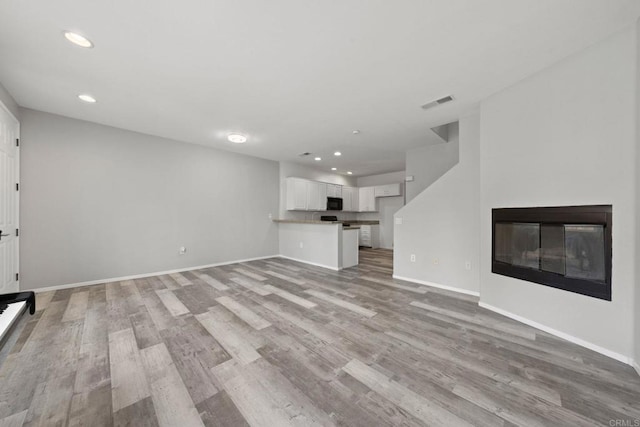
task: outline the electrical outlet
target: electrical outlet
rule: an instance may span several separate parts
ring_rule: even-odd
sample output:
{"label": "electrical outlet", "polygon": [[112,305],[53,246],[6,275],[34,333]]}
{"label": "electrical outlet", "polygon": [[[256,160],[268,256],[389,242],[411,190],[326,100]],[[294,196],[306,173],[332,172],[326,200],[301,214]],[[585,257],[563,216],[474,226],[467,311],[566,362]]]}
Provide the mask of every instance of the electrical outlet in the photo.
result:
{"label": "electrical outlet", "polygon": [[410,257],[410,261],[412,262],[416,262],[416,256],[415,254],[411,254]]}
{"label": "electrical outlet", "polygon": [[472,265],[471,261],[466,261],[465,264],[465,269],[468,270],[472,270]]}
{"label": "electrical outlet", "polygon": [[434,258],[433,260],[433,264],[435,265],[439,265],[439,260],[438,258]]}
{"label": "electrical outlet", "polygon": [[299,245],[300,248],[302,249],[304,245],[303,242],[300,242]]}
{"label": "electrical outlet", "polygon": [[180,255],[184,255],[186,252],[186,247],[182,246],[184,247],[180,247],[179,249],[179,253]]}

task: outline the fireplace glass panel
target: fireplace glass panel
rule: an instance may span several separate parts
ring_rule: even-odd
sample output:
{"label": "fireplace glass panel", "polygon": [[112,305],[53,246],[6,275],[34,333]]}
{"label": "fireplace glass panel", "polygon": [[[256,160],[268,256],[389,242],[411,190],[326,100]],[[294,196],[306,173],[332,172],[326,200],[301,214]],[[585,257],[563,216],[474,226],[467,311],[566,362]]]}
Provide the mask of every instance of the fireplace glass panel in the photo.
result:
{"label": "fireplace glass panel", "polygon": [[541,227],[541,258],[540,269],[544,271],[565,275],[565,228],[563,225],[551,224],[543,224]]}
{"label": "fireplace glass panel", "polygon": [[601,281],[605,280],[604,226],[599,225],[565,225],[565,241],[566,271],[565,275],[568,277]]}
{"label": "fireplace glass panel", "polygon": [[512,247],[513,225],[512,223],[497,223],[495,226],[495,259],[498,261],[511,264],[513,256],[512,255]]}
{"label": "fireplace glass panel", "polygon": [[540,259],[540,225],[529,223],[513,223],[511,246],[512,265],[535,269],[539,269]]}

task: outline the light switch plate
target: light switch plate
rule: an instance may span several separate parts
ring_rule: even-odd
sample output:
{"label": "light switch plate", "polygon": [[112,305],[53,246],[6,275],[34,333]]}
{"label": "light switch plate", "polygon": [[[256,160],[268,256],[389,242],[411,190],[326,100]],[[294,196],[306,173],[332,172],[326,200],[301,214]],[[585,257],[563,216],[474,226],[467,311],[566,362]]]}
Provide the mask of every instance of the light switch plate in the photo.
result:
{"label": "light switch plate", "polygon": [[395,224],[398,225],[402,225],[403,221],[404,220],[400,217],[396,217],[395,220]]}

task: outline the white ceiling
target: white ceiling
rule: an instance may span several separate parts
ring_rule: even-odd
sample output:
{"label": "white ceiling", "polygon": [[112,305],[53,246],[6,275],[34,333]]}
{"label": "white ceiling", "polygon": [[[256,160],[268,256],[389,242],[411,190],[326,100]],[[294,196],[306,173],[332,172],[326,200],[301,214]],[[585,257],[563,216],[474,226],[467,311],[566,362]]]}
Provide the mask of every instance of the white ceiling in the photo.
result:
{"label": "white ceiling", "polygon": [[[207,0],[157,1],[3,0],[0,4],[0,81],[22,106],[127,129],[276,160],[300,161],[328,170],[332,165],[360,176],[404,169],[404,152],[409,148],[437,142],[428,128],[454,120],[476,107],[481,99],[633,23],[640,14],[640,0],[284,0]],[[61,37],[64,29],[80,31],[96,44],[90,51],[71,45]],[[426,112],[419,106],[449,93],[457,100]],[[250,140],[241,146],[226,142],[226,135],[232,131],[248,133]],[[76,97],[79,93],[92,93],[99,101],[94,106],[81,103]],[[321,163],[297,157],[305,150],[324,157]],[[336,149],[344,153],[338,160],[332,154]]]}

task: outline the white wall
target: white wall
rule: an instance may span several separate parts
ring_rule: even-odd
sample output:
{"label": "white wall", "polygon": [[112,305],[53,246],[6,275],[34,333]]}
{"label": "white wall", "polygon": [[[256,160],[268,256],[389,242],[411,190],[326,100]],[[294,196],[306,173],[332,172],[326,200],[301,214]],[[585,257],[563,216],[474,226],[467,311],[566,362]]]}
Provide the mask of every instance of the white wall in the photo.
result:
{"label": "white wall", "polygon": [[288,162],[279,162],[280,191],[280,196],[279,213],[278,218],[283,219],[312,219],[312,214],[314,219],[318,219],[322,215],[336,215],[340,219],[348,220],[355,219],[356,213],[349,213],[333,211],[314,215],[311,212],[286,211],[286,177],[297,177],[322,182],[337,184],[345,186],[356,186],[356,178],[327,172],[296,163]]}
{"label": "white wall", "polygon": [[407,151],[406,159],[406,176],[414,176],[414,181],[406,183],[406,203],[408,203],[415,197],[437,180],[457,163],[459,157],[457,140],[458,140],[458,126],[450,126],[449,142],[431,145]]}
{"label": "white wall", "polygon": [[[21,288],[29,289],[177,269],[241,259],[278,254],[278,227],[268,219],[268,214],[277,214],[279,192],[278,163],[191,144],[164,139],[31,110],[22,109],[21,188]],[[179,246],[187,247],[187,255],[178,255]]]}
{"label": "white wall", "polygon": [[20,117],[20,111],[18,105],[14,99],[4,87],[0,82],[0,101],[19,121]]}
{"label": "white wall", "polygon": [[[393,218],[395,213],[404,206],[405,193],[403,190],[403,196],[376,198],[376,205],[379,212],[365,213],[360,213],[356,216],[358,220],[380,220],[380,247],[388,249],[392,249],[394,245],[394,229]],[[357,178],[357,186],[361,187],[382,185],[396,183],[400,183],[404,188],[405,171],[394,172]]]}
{"label": "white wall", "polygon": [[[634,29],[630,28],[554,65],[482,102],[481,113],[481,302],[523,317],[626,357],[633,355],[633,306],[637,253],[635,245],[636,221],[636,144],[635,129],[637,117],[635,102],[636,68],[636,38]],[[613,204],[613,243],[612,302],[605,301],[491,273],[491,209],[505,207],[581,205],[588,204]]]}
{"label": "white wall", "polygon": [[[395,214],[396,218],[402,218],[402,224],[395,227],[394,275],[412,280],[430,282],[470,292],[477,293],[479,289],[479,141],[480,130],[479,115],[475,115],[460,118],[459,136],[447,144],[449,151],[459,153],[459,161],[446,173]],[[467,270],[465,265],[466,261],[471,262],[472,270]],[[427,155],[428,162],[433,162],[437,157]],[[410,262],[411,253],[416,255],[416,262]],[[432,150],[437,150],[442,154],[437,146],[431,146]]]}

